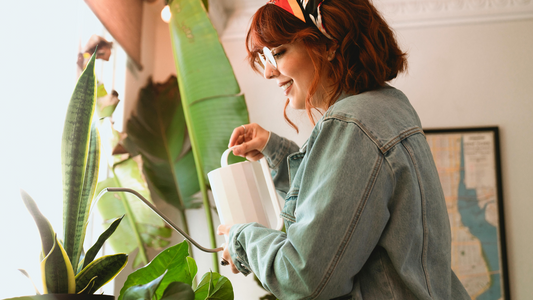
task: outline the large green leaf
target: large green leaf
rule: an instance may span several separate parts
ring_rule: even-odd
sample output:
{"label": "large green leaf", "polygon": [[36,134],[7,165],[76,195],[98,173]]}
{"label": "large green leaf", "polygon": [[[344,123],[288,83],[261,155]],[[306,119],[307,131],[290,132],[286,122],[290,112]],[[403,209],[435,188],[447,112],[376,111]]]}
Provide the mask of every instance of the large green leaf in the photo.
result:
{"label": "large green leaf", "polygon": [[197,274],[191,272],[196,270],[196,268],[191,269],[189,266],[190,262],[187,258],[188,256],[188,246],[187,242],[183,242],[168,248],[157,255],[149,264],[144,267],[140,268],[129,275],[121,290],[118,300],[122,300],[126,290],[133,286],[142,285],[146,284],[157,278],[167,271],[167,274],[161,282],[160,287],[157,291],[157,299],[161,299],[163,292],[170,283],[175,281],[185,283],[192,286],[193,277]]}
{"label": "large green leaf", "polygon": [[[174,0],[169,3],[172,15],[169,25],[182,103],[192,147],[207,220],[210,231],[211,247],[216,248],[216,240],[207,190],[208,189],[207,172],[220,167],[220,157],[227,148],[230,136],[234,129],[243,124],[249,123],[249,119],[246,104],[228,59],[220,42],[217,33],[210,20],[201,2],[197,0]],[[218,262],[217,255],[213,254],[213,270],[218,271]],[[243,159],[231,156],[230,162],[242,161]]]}
{"label": "large green leaf", "polygon": [[[220,42],[216,31],[211,23],[207,14],[200,2],[196,0],[173,0],[170,4],[172,15],[170,29],[181,97],[193,148],[197,149],[199,156],[199,162],[204,178],[212,170],[220,167],[220,157],[227,148],[230,136],[234,128],[249,122],[248,112],[245,101],[228,59]],[[243,159],[233,157],[236,162]]]}
{"label": "large green leaf", "polygon": [[233,299],[234,297],[233,288],[231,282],[225,277],[217,273],[209,272],[204,275],[200,283],[195,291],[195,300],[220,299]]}
{"label": "large green leaf", "polygon": [[[165,83],[155,84],[150,79],[145,87],[140,91],[140,95],[135,108],[126,125],[127,138],[136,146],[135,150],[141,154],[143,162],[143,171],[153,195],[159,197],[182,211],[188,208],[199,208],[202,204],[192,196],[200,191],[194,160],[189,146],[184,146],[186,141],[187,133],[176,77],[172,76]],[[125,146],[131,144],[126,140]]]}
{"label": "large green leaf", "polygon": [[[85,174],[93,172],[95,177],[97,173],[87,169],[87,164],[89,153],[92,117],[95,109],[96,96],[95,55],[93,55],[84,71],[79,78],[69,103],[63,131],[61,150],[63,183],[63,207],[64,243],[66,252],[73,263],[77,264],[83,243],[83,234],[90,202],[85,200],[90,194],[82,190],[92,187],[92,183]],[[98,164],[91,164],[90,168],[96,168]]]}
{"label": "large green leaf", "polygon": [[[132,253],[135,249],[139,249],[137,256],[133,263],[134,267],[148,263],[148,258],[145,247],[152,247],[157,249],[168,245],[171,234],[171,229],[167,227],[165,222],[154,213],[141,201],[134,196],[126,193],[117,193],[107,192],[102,196],[98,202],[98,208],[104,220],[111,220],[125,214],[124,220],[113,235],[107,240],[116,252]],[[98,193],[108,187],[126,187],[134,189],[146,198],[151,199],[146,183],[143,179],[137,163],[132,159],[127,159],[117,163],[113,167],[113,172],[114,176],[98,183],[97,189]]]}
{"label": "large green leaf", "polygon": [[125,291],[123,296],[123,300],[137,300],[144,299],[148,300],[153,299],[154,295],[155,295],[157,290],[166,274],[166,272],[160,276],[150,282],[146,283],[147,284],[138,285],[130,287]]}
{"label": "large green leaf", "polygon": [[190,285],[180,282],[171,282],[167,287],[164,292],[162,297],[161,300],[194,300],[195,296],[194,292]]}

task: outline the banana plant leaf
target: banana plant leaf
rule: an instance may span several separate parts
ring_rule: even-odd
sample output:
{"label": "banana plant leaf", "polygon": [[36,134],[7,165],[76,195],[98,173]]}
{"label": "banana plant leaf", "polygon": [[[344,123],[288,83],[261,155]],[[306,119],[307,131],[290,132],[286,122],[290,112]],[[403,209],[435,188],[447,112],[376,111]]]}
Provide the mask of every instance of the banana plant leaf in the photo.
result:
{"label": "banana plant leaf", "polygon": [[96,97],[95,55],[93,55],[79,79],[69,102],[63,132],[61,150],[61,154],[63,185],[63,206],[64,244],[65,250],[76,271],[79,258],[83,250],[84,235],[90,206],[97,180],[99,156],[98,139],[97,129],[92,124],[92,118],[95,109]]}
{"label": "banana plant leaf", "polygon": [[[138,253],[133,263],[134,268],[149,262],[145,247],[150,247],[159,249],[168,245],[172,230],[154,213],[141,201],[131,195],[124,193],[116,193],[108,192],[101,197],[97,204],[99,210],[104,220],[111,220],[125,214],[124,220],[113,235],[108,240],[112,248],[117,252],[132,253],[135,249],[139,249]],[[138,164],[132,159],[127,159],[115,164],[112,169],[114,176],[98,183],[97,192],[100,193],[104,188],[111,187],[128,187],[134,189],[143,195],[146,199],[151,199],[146,183],[143,179]]]}
{"label": "banana plant leaf", "polygon": [[[182,212],[186,209],[201,207],[201,200],[192,196],[200,191],[194,160],[190,146],[187,142],[187,130],[180,100],[178,85],[175,77],[171,76],[165,83],[154,84],[150,78],[146,86],[142,88],[137,104],[126,125],[127,140],[124,144],[131,154],[137,152],[141,154],[143,163],[143,172],[153,196],[157,196],[163,200],[177,208]],[[127,146],[134,144],[136,149],[132,152]]]}
{"label": "banana plant leaf", "polygon": [[188,245],[185,241],[166,249],[157,255],[151,262],[151,263],[135,271],[129,275],[122,288],[119,296],[117,300],[123,300],[124,294],[130,287],[147,284],[167,272],[162,281],[161,281],[156,293],[156,299],[161,299],[164,291],[171,282],[182,282],[191,285],[197,269],[195,265],[191,268],[191,261],[187,259],[188,255]]}
{"label": "banana plant leaf", "polygon": [[[208,227],[211,231],[210,237],[212,247],[216,247],[216,241],[207,191],[208,187],[207,173],[220,167],[220,157],[227,148],[230,136],[234,129],[240,125],[249,123],[248,113],[244,97],[241,92],[230,63],[219,40],[217,33],[210,20],[201,2],[197,0],[172,0],[169,4],[172,15],[169,25],[175,61],[182,104],[190,138],[205,210]],[[218,261],[215,253],[213,257],[213,269],[218,272]],[[244,160],[238,157],[230,156],[230,163]]]}

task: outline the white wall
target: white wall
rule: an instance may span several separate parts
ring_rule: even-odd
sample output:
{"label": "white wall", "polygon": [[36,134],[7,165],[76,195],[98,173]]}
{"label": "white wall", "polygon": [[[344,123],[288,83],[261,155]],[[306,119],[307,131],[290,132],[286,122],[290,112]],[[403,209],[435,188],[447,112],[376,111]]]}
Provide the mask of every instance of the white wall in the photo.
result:
{"label": "white wall", "polygon": [[409,74],[398,79],[394,84],[407,94],[420,116],[423,125],[427,128],[447,127],[500,126],[500,138],[504,207],[507,242],[510,289],[512,299],[530,299],[533,292],[531,281],[533,277],[533,260],[530,255],[530,250],[533,245],[531,234],[533,223],[530,213],[533,209],[533,188],[531,172],[533,168],[533,159],[531,155],[533,127],[533,20],[529,20],[404,29],[396,31],[403,46],[410,54],[409,61],[410,65]]}

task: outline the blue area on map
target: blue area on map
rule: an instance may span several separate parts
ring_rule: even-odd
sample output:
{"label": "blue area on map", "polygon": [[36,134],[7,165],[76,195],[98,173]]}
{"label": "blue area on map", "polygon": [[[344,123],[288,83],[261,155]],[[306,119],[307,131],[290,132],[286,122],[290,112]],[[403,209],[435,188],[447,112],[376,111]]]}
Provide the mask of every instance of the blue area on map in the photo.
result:
{"label": "blue area on map", "polygon": [[463,139],[461,142],[461,157],[460,180],[458,190],[458,208],[462,222],[469,230],[471,234],[478,238],[481,243],[484,258],[487,263],[490,274],[490,288],[476,298],[478,300],[496,300],[502,297],[500,282],[498,241],[497,228],[486,221],[485,215],[486,205],[482,208],[479,205],[477,194],[475,189],[467,189],[465,183],[465,169]]}

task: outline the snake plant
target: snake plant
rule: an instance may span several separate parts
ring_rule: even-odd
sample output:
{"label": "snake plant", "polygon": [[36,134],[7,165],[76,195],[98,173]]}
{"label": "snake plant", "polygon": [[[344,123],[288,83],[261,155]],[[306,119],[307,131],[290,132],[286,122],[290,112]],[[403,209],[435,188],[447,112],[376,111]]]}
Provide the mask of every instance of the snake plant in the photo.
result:
{"label": "snake plant", "polygon": [[42,248],[41,268],[44,293],[92,294],[114,277],[123,269],[127,262],[127,255],[122,253],[95,258],[103,244],[118,226],[123,217],[117,218],[101,236],[95,244],[84,254],[83,247],[88,218],[96,186],[100,153],[99,142],[100,138],[96,125],[92,121],[95,108],[96,96],[95,57],[94,53],[84,71],[79,78],[69,103],[63,131],[61,152],[64,196],[63,203],[63,218],[64,234],[63,239],[59,238],[46,218],[41,214],[35,202],[25,191],[21,191],[21,196],[37,225],[41,236]]}

